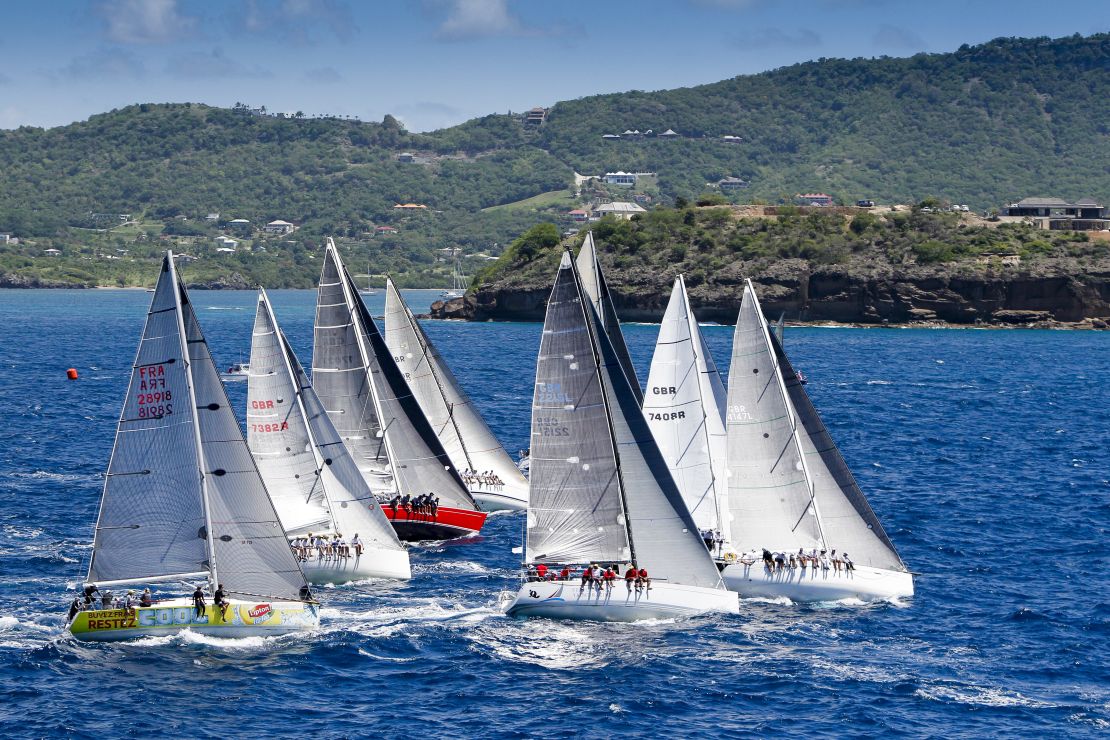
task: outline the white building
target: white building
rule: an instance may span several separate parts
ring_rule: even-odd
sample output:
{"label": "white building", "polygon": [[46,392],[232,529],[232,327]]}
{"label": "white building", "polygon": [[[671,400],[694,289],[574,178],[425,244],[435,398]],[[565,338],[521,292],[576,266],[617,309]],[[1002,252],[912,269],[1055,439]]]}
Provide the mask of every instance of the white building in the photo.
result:
{"label": "white building", "polygon": [[235,239],[221,235],[216,237],[214,241],[218,248],[228,248],[234,251],[239,245],[239,241]]}
{"label": "white building", "polygon": [[49,248],[44,250],[44,255],[49,256],[59,256],[63,253],[59,250],[54,248]]}
{"label": "white building", "polygon": [[275,220],[263,226],[263,231],[270,234],[275,234],[282,235],[291,233],[295,230],[295,226],[289,222],[281,220]]}
{"label": "white building", "polygon": [[633,215],[647,212],[644,208],[635,203],[629,202],[610,202],[602,205],[595,209],[595,213],[600,216],[610,215],[623,220],[630,220]]}
{"label": "white building", "polygon": [[228,227],[234,229],[249,231],[251,228],[251,223],[248,219],[237,218],[239,219],[234,219],[228,222]]}
{"label": "white building", "polygon": [[621,171],[604,174],[603,179],[607,184],[625,187],[633,187],[636,183],[637,175],[633,173],[628,173]]}

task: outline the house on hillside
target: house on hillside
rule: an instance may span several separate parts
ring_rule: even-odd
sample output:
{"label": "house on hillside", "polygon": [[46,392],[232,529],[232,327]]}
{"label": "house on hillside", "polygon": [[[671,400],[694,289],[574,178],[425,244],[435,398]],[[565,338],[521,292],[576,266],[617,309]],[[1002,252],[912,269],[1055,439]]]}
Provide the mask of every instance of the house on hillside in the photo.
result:
{"label": "house on hillside", "polygon": [[681,138],[681,135],[676,132],[672,129],[668,128],[668,129],[658,135],[658,138],[672,139]]}
{"label": "house on hillside", "polygon": [[6,233],[2,233],[4,234],[0,234],[0,244],[9,244],[11,239],[11,235]]}
{"label": "house on hillside", "polygon": [[292,233],[296,227],[292,223],[282,220],[275,220],[266,224],[263,228],[264,233],[282,235]]}
{"label": "house on hillside", "polygon": [[587,211],[582,209],[573,209],[566,214],[572,219],[570,220],[577,222],[584,222],[588,220],[589,215]]}
{"label": "house on hillside", "polygon": [[1107,208],[1091,198],[1085,198],[1071,203],[1058,198],[1030,197],[1014,203],[1007,204],[1002,210],[1002,216],[1030,217],[1042,228],[1057,230],[1104,230],[1110,228],[1110,220],[1107,213]]}
{"label": "house on hillside", "polygon": [[48,248],[43,251],[44,256],[56,257],[62,254],[61,250],[54,248]]}
{"label": "house on hillside", "polygon": [[602,137],[603,140],[618,140],[622,137],[618,134],[603,134]]}
{"label": "house on hillside", "polygon": [[825,207],[831,206],[834,204],[832,196],[822,193],[797,194],[794,200],[797,205]]}
{"label": "house on hillside", "polygon": [[250,220],[239,218],[238,219],[234,219],[228,222],[227,227],[236,230],[249,232],[252,228]]}
{"label": "house on hillside", "polygon": [[381,235],[386,235],[398,233],[398,229],[392,226],[384,225],[375,227],[375,233]]}
{"label": "house on hillside", "polygon": [[229,248],[234,250],[239,246],[240,242],[235,239],[220,235],[213,240],[218,248]]}
{"label": "house on hillside", "polygon": [[215,251],[218,253],[232,254],[236,252],[236,249],[231,247],[221,246],[222,247],[217,247]]}
{"label": "house on hillside", "polygon": [[404,163],[412,163],[415,158],[415,154],[408,152],[402,152],[397,157],[398,161]]}
{"label": "house on hillside", "polygon": [[629,202],[610,202],[602,205],[595,209],[595,213],[600,216],[605,216],[610,215],[623,220],[630,220],[634,215],[647,212],[644,208],[635,203]]}
{"label": "house on hillside", "polygon": [[220,212],[210,212],[205,217],[205,221],[210,222],[219,222]]}
{"label": "house on hillside", "polygon": [[750,187],[750,182],[737,177],[729,176],[718,181],[717,186],[723,191],[733,191]]}
{"label": "house on hillside", "polygon": [[422,204],[408,203],[402,204],[398,203],[392,207],[396,210],[411,211],[426,210],[429,206]]}
{"label": "house on hillside", "polygon": [[541,107],[535,107],[523,114],[523,122],[527,125],[540,125],[544,123],[548,114],[549,109]]}
{"label": "house on hillside", "polygon": [[724,135],[720,138],[723,142],[737,144],[743,141],[742,137],[734,135]]}

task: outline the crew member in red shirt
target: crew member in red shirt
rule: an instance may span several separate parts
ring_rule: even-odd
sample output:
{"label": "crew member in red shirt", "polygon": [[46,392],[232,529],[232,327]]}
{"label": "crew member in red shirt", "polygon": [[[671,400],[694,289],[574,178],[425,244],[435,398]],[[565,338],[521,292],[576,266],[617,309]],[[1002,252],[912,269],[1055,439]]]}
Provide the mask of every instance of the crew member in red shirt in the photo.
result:
{"label": "crew member in red shirt", "polygon": [[564,566],[562,570],[560,571],[559,576],[559,580],[570,580],[571,571],[569,566]]}
{"label": "crew member in red shirt", "polygon": [[631,565],[625,574],[626,586],[629,592],[631,592],[633,585],[637,578],[638,572],[634,565]]}
{"label": "crew member in red shirt", "polygon": [[536,567],[537,576],[539,580],[546,580],[547,570],[547,566],[543,563],[539,563]]}
{"label": "crew member in red shirt", "polygon": [[649,591],[650,589],[650,579],[647,570],[643,568],[640,568],[637,574],[637,590],[638,590],[645,585]]}

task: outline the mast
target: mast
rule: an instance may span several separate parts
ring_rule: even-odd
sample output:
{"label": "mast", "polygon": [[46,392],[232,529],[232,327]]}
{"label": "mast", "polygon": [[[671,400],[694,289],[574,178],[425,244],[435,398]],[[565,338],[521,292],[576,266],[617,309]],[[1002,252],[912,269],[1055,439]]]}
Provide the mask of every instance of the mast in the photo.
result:
{"label": "mast", "polygon": [[[598,351],[598,343],[590,313],[593,309],[587,301],[580,302],[584,316],[586,328],[589,336],[597,380],[602,391],[601,395],[604,409],[608,432],[608,439],[614,456],[618,487],[618,495],[623,515],[623,523],[629,545],[630,562],[634,565],[638,562],[631,527],[631,522],[626,500],[625,488],[619,451],[616,444],[616,434],[613,423],[609,397],[605,390],[604,381],[601,375],[601,366],[602,360]],[[578,272],[573,260],[569,259],[570,253],[568,249],[566,254],[576,285],[581,295],[581,286]]]}
{"label": "mast", "polygon": [[208,487],[207,473],[199,422],[196,418],[197,404],[192,374],[192,364],[189,353],[179,286],[172,250],[167,250],[167,256],[173,289],[175,313],[180,339],[180,347],[185,368],[185,378],[190,404],[190,412],[193,417],[193,425],[197,463],[199,469],[208,553],[210,585],[214,590],[219,583],[217,575],[215,551],[211,518],[211,506]]}

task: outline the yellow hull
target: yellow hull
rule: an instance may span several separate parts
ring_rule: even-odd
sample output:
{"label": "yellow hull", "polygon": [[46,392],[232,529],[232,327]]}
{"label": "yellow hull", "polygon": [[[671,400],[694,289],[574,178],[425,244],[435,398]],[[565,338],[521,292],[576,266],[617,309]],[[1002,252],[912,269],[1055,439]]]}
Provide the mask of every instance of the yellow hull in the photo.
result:
{"label": "yellow hull", "polygon": [[202,634],[229,638],[257,636],[271,636],[312,629],[319,625],[318,607],[314,604],[286,601],[264,602],[246,602],[233,599],[225,614],[210,603],[199,616],[189,599],[175,599],[171,601],[160,602],[150,607],[137,607],[131,610],[121,609],[93,610],[78,612],[68,629],[78,640],[107,641],[173,634],[187,629]]}

